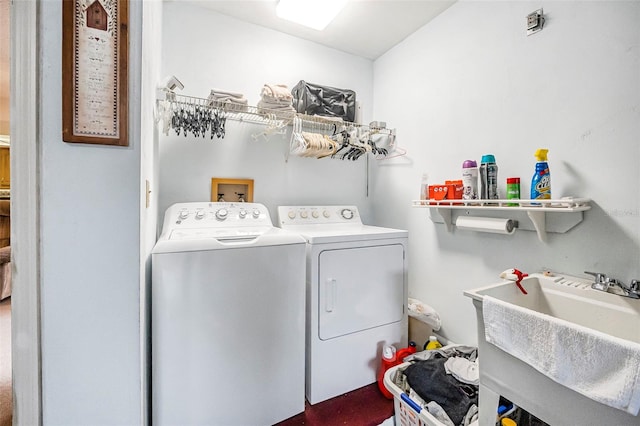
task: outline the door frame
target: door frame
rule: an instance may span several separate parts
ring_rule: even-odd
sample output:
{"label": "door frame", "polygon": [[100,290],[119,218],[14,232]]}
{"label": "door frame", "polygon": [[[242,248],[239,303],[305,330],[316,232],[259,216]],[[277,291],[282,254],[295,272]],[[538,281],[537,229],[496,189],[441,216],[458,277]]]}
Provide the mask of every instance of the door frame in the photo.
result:
{"label": "door frame", "polygon": [[10,111],[11,121],[11,189],[12,293],[12,362],[13,384],[13,425],[42,425],[41,329],[40,316],[40,239],[39,170],[41,154],[39,108],[39,68],[38,52],[40,0],[12,0],[10,21],[11,25]]}

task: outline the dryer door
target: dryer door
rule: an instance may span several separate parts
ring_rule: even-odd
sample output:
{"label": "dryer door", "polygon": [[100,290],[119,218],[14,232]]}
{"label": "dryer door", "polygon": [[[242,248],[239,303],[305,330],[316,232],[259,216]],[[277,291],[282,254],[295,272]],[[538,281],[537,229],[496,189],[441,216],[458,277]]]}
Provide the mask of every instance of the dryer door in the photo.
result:
{"label": "dryer door", "polygon": [[403,320],[405,271],[404,264],[404,247],[400,244],[328,250],[319,253],[319,284],[318,288],[319,338],[325,340]]}

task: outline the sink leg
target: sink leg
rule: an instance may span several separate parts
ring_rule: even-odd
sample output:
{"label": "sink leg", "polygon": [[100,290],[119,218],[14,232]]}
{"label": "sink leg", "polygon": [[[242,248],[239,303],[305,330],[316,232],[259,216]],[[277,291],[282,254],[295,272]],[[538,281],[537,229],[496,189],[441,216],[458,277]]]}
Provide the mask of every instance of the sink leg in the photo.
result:
{"label": "sink leg", "polygon": [[483,426],[494,425],[496,424],[498,404],[499,404],[500,395],[496,393],[484,385],[480,383],[479,390],[479,425]]}

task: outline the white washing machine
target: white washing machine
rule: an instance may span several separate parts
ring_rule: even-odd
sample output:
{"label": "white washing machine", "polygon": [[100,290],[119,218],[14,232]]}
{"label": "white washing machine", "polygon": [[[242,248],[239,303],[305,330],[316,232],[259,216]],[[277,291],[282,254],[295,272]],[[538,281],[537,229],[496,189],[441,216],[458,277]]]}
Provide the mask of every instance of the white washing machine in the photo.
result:
{"label": "white washing machine", "polygon": [[363,225],[356,206],[279,206],[278,211],[278,226],[299,233],[307,241],[306,285],[306,397],[310,404],[314,404],[375,382],[382,348],[386,343],[405,348],[407,341],[407,263],[408,231]]}
{"label": "white washing machine", "polygon": [[152,421],[154,425],[271,425],[304,411],[304,356],[305,346],[304,311],[305,241],[299,235],[274,227],[267,209],[259,203],[204,203],[175,204],[166,210],[162,234],[152,252],[152,294],[151,299],[152,333]]}

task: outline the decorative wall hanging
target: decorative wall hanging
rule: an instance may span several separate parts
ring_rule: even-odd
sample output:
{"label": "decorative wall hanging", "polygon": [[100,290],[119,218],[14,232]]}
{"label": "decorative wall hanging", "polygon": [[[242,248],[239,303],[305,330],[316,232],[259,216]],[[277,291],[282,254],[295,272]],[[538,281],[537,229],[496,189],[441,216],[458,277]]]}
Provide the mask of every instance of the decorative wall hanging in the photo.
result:
{"label": "decorative wall hanging", "polygon": [[67,142],[128,146],[128,0],[63,0],[62,104],[63,114],[63,140]]}

